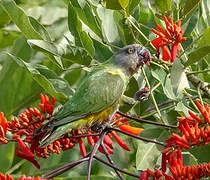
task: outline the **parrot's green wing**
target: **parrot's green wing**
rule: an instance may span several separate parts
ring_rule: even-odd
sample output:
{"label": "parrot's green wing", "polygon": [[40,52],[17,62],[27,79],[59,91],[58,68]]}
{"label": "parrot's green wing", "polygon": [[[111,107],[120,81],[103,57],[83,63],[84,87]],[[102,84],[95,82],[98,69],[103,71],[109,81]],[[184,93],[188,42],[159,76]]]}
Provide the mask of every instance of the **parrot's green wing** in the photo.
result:
{"label": "parrot's green wing", "polygon": [[90,114],[102,111],[117,102],[122,95],[126,87],[128,79],[124,73],[118,69],[111,68],[107,67],[108,68],[103,68],[92,72],[89,76],[85,78],[77,89],[75,93],[71,99],[64,105],[62,111],[54,117],[58,121],[53,122],[53,126],[59,126],[82,118]]}

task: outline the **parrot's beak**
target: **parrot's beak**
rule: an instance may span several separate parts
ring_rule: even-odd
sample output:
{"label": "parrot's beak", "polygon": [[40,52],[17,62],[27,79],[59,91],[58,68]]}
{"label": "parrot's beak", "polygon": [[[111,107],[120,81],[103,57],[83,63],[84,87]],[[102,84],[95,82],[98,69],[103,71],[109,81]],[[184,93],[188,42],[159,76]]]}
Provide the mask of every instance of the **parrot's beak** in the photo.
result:
{"label": "parrot's beak", "polygon": [[151,60],[151,56],[149,50],[148,51],[145,47],[141,48],[143,47],[139,48],[137,52],[139,58],[138,62],[139,60],[139,65],[141,66],[145,65],[143,64],[149,65],[149,61]]}

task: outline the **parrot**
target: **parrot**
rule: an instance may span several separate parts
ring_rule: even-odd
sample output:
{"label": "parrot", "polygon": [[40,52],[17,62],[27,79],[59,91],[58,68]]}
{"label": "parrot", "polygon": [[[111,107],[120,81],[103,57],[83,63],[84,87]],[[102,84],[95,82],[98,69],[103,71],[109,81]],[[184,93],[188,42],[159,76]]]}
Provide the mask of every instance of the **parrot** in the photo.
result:
{"label": "parrot", "polygon": [[120,102],[128,84],[130,78],[138,71],[141,66],[148,63],[151,59],[151,55],[148,49],[138,44],[132,44],[126,46],[122,48],[106,61],[105,62],[93,67],[89,73],[84,77],[76,89],[75,92],[63,106],[61,110],[48,122],[41,127],[34,133],[34,137],[37,137],[42,134],[42,137],[39,142],[41,147],[45,147],[61,137],[72,130],[79,130],[85,127],[91,128],[93,126],[102,124],[109,116],[115,109]]}

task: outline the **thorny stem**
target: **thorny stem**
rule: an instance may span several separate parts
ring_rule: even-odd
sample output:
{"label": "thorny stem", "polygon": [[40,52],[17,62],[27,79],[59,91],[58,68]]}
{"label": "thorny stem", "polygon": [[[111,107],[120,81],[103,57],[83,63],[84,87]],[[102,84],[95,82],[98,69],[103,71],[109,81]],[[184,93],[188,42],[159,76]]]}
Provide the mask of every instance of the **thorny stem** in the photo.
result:
{"label": "thorny stem", "polygon": [[[155,107],[160,119],[163,123],[165,123],[162,118],[161,115],[161,114],[156,101],[154,95],[152,91],[150,92],[151,96],[151,97],[153,101]],[[147,85],[150,90],[151,87],[147,77],[143,67],[141,67],[142,72],[145,79]]]}
{"label": "thorny stem", "polygon": [[151,121],[150,121],[143,119],[130,116],[123,113],[119,111],[117,111],[117,113],[127,118],[134,120],[134,121],[144,123],[151,124],[164,127],[173,128],[177,128],[177,126],[164,124],[162,123]]}
{"label": "thorny stem", "polygon": [[119,129],[113,128],[112,129],[111,127],[107,129],[111,131],[116,131],[131,137],[138,139],[143,141],[148,142],[154,143],[162,146],[166,146],[166,143],[160,142],[159,141],[147,138],[134,135],[126,132]]}
{"label": "thorny stem", "polygon": [[107,162],[95,155],[94,158],[108,166],[111,167],[116,170],[128,175],[134,177],[139,178],[139,175],[134,174],[126,171],[122,169],[118,168],[115,166]]}
{"label": "thorny stem", "polygon": [[[103,143],[103,141],[101,145],[101,146],[105,154],[105,155],[107,158],[110,164],[113,164],[111,165],[115,166],[114,163],[106,149]],[[114,168],[115,171],[118,176],[121,180],[125,180],[124,179],[120,173],[119,171]]]}
{"label": "thorny stem", "polygon": [[40,177],[42,179],[50,179],[57,176],[70,169],[82,163],[83,162],[88,160],[89,158],[90,157],[85,157],[79,160],[74,161],[66,164],[66,165],[60,167],[52,171],[49,171],[51,172],[45,174]]}

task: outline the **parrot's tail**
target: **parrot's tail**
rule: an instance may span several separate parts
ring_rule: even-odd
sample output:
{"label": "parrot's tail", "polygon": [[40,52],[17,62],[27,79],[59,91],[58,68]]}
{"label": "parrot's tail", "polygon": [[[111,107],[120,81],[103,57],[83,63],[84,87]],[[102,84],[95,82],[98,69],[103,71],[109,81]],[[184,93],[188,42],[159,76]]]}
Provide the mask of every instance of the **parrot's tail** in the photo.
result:
{"label": "parrot's tail", "polygon": [[34,141],[38,141],[40,142],[44,141],[52,134],[55,129],[54,123],[56,120],[57,119],[53,119],[51,120],[42,126],[37,130],[36,129],[33,135],[33,137]]}
{"label": "parrot's tail", "polygon": [[36,131],[35,130],[34,137],[33,137],[35,141],[39,141],[39,147],[42,148],[47,146],[52,143],[56,140],[60,138],[65,134],[68,132],[69,132],[73,129],[68,125],[70,124],[65,124],[61,126],[56,126],[56,123],[58,119],[52,119],[47,123],[45,124]]}

